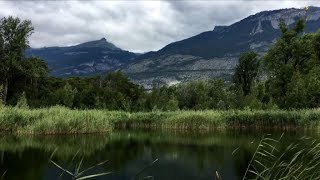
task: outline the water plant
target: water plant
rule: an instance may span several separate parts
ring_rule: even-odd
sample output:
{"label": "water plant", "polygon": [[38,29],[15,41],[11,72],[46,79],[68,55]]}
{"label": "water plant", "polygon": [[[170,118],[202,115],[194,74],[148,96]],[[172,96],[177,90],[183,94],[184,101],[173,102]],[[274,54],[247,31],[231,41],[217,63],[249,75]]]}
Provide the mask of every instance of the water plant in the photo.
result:
{"label": "water plant", "polygon": [[6,171],[5,170],[1,176],[0,175],[0,180],[3,180],[5,176],[6,172],[7,173],[7,169]]}
{"label": "water plant", "polygon": [[[52,158],[55,153],[57,149],[52,153],[52,154],[49,160],[53,165],[62,171],[62,172],[59,177],[60,179],[65,174],[69,175],[74,180],[82,180],[95,178],[108,175],[112,173],[113,172],[107,172],[95,173],[87,175],[87,173],[107,163],[109,161],[104,161],[90,167],[83,170],[81,170],[83,163],[84,158],[82,157],[78,163],[74,163],[75,160],[79,152],[79,151],[74,155],[69,164],[67,168],[63,167],[56,162],[52,160]],[[155,160],[148,164],[136,173],[132,178],[132,180],[136,180],[140,179],[141,174],[146,170],[151,167],[157,162],[158,162],[158,159],[155,159]],[[153,179],[153,176],[146,176],[148,177],[143,177],[143,179]],[[74,171],[68,170],[71,169],[73,165],[75,164],[74,170]]]}
{"label": "water plant", "polygon": [[[52,160],[52,157],[54,153],[54,151],[52,155],[51,155],[50,162],[62,171],[62,172],[59,177],[60,178],[65,174],[66,174],[72,177],[73,180],[81,180],[90,179],[94,178],[111,174],[111,172],[105,172],[97,173],[86,175],[86,174],[92,170],[96,169],[98,167],[103,165],[109,161],[104,161],[90,167],[83,170],[81,170],[83,163],[83,158],[77,163],[73,172],[63,167],[57,163]],[[73,157],[69,166],[69,169],[75,159],[78,153],[76,153]]]}

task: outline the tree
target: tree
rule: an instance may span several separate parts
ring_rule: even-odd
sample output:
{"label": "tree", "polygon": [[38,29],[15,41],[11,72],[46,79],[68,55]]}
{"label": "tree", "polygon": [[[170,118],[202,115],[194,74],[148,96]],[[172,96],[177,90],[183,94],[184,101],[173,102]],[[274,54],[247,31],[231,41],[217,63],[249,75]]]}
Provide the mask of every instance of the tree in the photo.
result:
{"label": "tree", "polygon": [[37,85],[37,80],[43,77],[47,77],[49,72],[48,66],[47,66],[46,62],[36,57],[32,57],[28,58],[25,58],[25,60],[21,62],[21,71],[25,78],[24,80],[29,82],[32,85]]}
{"label": "tree", "polygon": [[[302,84],[297,78],[301,79],[307,76],[304,75],[308,74],[311,69],[316,66],[319,62],[316,55],[316,49],[317,43],[314,42],[315,36],[311,34],[302,35],[303,30],[304,26],[304,20],[299,20],[293,29],[289,29],[282,21],[279,27],[280,27],[282,34],[274,46],[270,48],[266,54],[263,59],[269,77],[267,83],[268,85],[267,90],[275,101],[276,104],[283,108],[288,108],[293,106],[298,107],[302,107],[302,102],[299,103],[299,105],[294,105],[297,103],[292,103],[292,99],[298,92],[302,92]],[[299,81],[299,85],[297,84]],[[297,98],[294,99],[298,100]]]}
{"label": "tree", "polygon": [[57,104],[64,105],[64,106],[72,108],[74,103],[74,98],[77,93],[77,89],[72,87],[68,82],[63,88],[57,90],[56,93],[56,100]]}
{"label": "tree", "polygon": [[239,86],[240,86],[245,96],[250,94],[252,88],[255,80],[256,80],[258,74],[259,66],[259,60],[257,54],[254,52],[246,52],[248,53],[244,53],[240,56],[238,65],[236,67],[234,77],[233,75],[234,83]]}
{"label": "tree", "polygon": [[180,101],[180,105],[182,108],[183,109],[194,109],[196,110],[201,109],[205,109],[206,104],[207,100],[206,95],[206,82],[204,81],[195,81],[187,83],[178,86],[177,91],[178,100]]}
{"label": "tree", "polygon": [[33,33],[33,28],[30,21],[22,21],[18,18],[15,18],[11,16],[7,18],[6,17],[1,19],[0,22],[0,66],[1,80],[4,85],[4,103],[7,100],[8,90],[13,77],[15,73],[20,72],[22,69],[21,63],[24,59],[24,53],[28,45],[28,37]]}

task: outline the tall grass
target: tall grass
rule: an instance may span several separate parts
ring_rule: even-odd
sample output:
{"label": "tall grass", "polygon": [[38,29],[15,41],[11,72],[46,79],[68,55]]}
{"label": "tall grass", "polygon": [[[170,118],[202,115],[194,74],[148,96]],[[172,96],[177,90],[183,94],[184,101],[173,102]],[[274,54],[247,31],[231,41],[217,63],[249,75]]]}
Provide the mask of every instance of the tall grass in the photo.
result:
{"label": "tall grass", "polygon": [[[38,134],[67,134],[88,133],[103,132],[107,132],[112,130],[112,126],[110,123],[113,118],[118,118],[122,116],[122,112],[116,113],[109,112],[107,111],[85,110],[71,110],[67,108],[57,106],[57,107],[38,109],[31,110],[12,107],[6,107],[0,109],[0,130],[3,132],[15,133]],[[116,114],[117,117],[113,116]]]}
{"label": "tall grass", "polygon": [[310,129],[320,131],[320,109],[300,110],[292,110],[288,111],[282,110],[267,110],[253,111],[249,110],[235,111],[185,111],[163,112],[159,111],[153,112],[139,112],[133,113],[117,111],[95,110],[73,110],[59,106],[55,106],[50,108],[34,109],[11,107],[0,107],[0,131],[5,133],[26,134],[67,134],[111,132],[114,129],[164,129],[184,131],[204,131],[219,130],[223,131],[229,129],[278,129],[282,130],[303,129]]}
{"label": "tall grass", "polygon": [[292,110],[288,111],[282,110],[273,110],[241,111],[232,111],[224,117],[229,127],[233,127],[255,129],[279,129],[283,130],[292,129],[315,129],[319,130],[320,114],[320,109],[311,109],[307,110]]}
{"label": "tall grass", "polygon": [[266,137],[261,140],[244,176],[243,179],[280,179],[284,180],[295,179],[303,180],[310,179],[320,179],[320,142],[315,139],[304,137],[286,147],[281,149],[282,139],[274,139]]}
{"label": "tall grass", "polygon": [[226,123],[221,116],[223,112],[213,111],[183,111],[165,112],[158,111],[154,112],[145,112],[131,113],[127,119],[118,119],[118,121],[113,121],[115,128],[122,129],[161,129],[182,130],[200,130],[221,129],[225,129]]}

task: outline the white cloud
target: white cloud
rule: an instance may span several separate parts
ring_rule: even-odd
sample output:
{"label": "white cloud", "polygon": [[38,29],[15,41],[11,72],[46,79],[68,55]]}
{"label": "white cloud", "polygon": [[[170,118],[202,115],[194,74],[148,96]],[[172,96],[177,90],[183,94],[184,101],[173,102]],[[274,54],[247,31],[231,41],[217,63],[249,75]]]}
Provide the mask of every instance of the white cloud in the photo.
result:
{"label": "white cloud", "polygon": [[35,27],[35,32],[30,39],[30,43],[32,47],[52,46],[64,46],[76,44],[105,37],[120,48],[136,52],[143,52],[153,50],[157,50],[169,43],[189,37],[205,31],[212,30],[215,25],[228,25],[244,18],[249,15],[254,14],[263,10],[268,10],[295,7],[299,8],[308,5],[313,5],[320,6],[320,1],[285,1],[281,0],[275,1],[243,1],[238,0],[234,1],[0,1],[0,17],[11,15],[20,17],[22,19],[30,19]]}

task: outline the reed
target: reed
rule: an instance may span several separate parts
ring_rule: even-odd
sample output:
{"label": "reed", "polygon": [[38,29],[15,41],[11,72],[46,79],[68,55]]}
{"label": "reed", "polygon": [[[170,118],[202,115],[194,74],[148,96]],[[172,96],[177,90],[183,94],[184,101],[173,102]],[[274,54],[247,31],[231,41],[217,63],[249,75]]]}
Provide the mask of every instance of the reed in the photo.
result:
{"label": "reed", "polygon": [[281,137],[278,139],[273,139],[269,137],[264,137],[260,142],[256,150],[245,174],[243,179],[280,179],[284,180],[295,179],[303,180],[312,179],[320,179],[320,143],[318,140],[306,137],[303,137],[286,147],[281,146],[282,141]]}
{"label": "reed", "polygon": [[[53,165],[62,171],[58,179],[61,179],[63,176],[65,174],[71,177],[72,180],[80,180],[93,179],[99,177],[108,175],[112,173],[113,172],[105,172],[89,174],[87,173],[107,163],[109,161],[104,161],[92,166],[85,169],[81,169],[83,168],[83,158],[77,163],[76,163],[74,168],[73,169],[72,167],[74,163],[73,161],[75,160],[78,153],[75,154],[69,164],[68,168],[63,167],[54,161],[53,162],[52,158],[54,155],[55,151],[54,151],[51,156],[49,160]],[[72,168],[74,171],[68,170]]]}
{"label": "reed", "polygon": [[59,106],[55,106],[50,108],[32,109],[12,107],[0,107],[0,130],[5,133],[22,134],[71,134],[94,133],[102,133],[109,132],[115,129],[167,129],[177,131],[218,131],[249,129],[257,129],[261,130],[266,129],[289,130],[311,130],[320,131],[320,109],[298,110],[243,110],[215,111],[211,110],[201,111],[182,111],[164,112],[160,111],[150,112],[134,112],[134,113],[119,111],[95,110],[84,110],[70,109]]}
{"label": "reed", "polygon": [[121,112],[117,113],[107,112],[109,111],[83,110],[73,110],[63,107],[56,106],[56,107],[37,109],[29,110],[31,109],[24,109],[12,107],[6,107],[0,109],[0,128],[2,132],[12,133],[35,134],[71,134],[86,133],[107,132],[112,130],[112,126],[110,123],[112,119],[114,113],[121,117]]}

